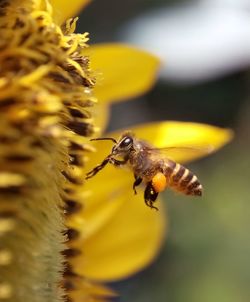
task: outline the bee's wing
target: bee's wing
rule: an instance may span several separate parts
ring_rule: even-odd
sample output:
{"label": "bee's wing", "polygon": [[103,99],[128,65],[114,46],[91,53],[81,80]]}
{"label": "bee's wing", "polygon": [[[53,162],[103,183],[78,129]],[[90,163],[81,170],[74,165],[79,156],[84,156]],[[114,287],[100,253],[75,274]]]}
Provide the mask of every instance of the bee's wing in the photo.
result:
{"label": "bee's wing", "polygon": [[207,155],[215,151],[213,147],[211,146],[204,147],[190,146],[173,146],[169,147],[157,148],[152,148],[148,151],[153,154],[156,153],[160,154],[162,156],[175,161],[178,162],[187,162],[191,160],[197,159],[205,155]]}

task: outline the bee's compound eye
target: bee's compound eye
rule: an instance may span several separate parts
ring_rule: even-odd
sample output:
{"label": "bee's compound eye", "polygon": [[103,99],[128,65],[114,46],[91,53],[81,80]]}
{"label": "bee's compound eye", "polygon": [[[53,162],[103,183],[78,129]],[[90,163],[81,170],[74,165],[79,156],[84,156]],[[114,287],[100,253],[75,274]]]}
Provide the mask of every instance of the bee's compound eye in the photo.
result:
{"label": "bee's compound eye", "polygon": [[121,141],[120,146],[121,148],[125,148],[129,146],[133,143],[133,141],[131,137],[126,137]]}

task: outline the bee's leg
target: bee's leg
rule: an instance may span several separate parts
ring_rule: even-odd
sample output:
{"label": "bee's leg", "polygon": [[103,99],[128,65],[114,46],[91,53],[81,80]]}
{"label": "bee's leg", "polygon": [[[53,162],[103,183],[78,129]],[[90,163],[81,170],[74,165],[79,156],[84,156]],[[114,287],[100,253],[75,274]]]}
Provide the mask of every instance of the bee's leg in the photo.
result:
{"label": "bee's leg", "polygon": [[134,174],[135,180],[133,184],[134,195],[135,194],[137,194],[136,187],[137,186],[141,184],[142,180],[143,179],[139,177],[135,175]]}
{"label": "bee's leg", "polygon": [[108,164],[106,163],[110,163],[116,166],[120,166],[126,164],[128,160],[120,161],[108,156],[108,157],[105,158],[102,163],[98,165],[85,175],[87,175],[86,178],[87,179],[88,179],[94,176],[102,169]]}
{"label": "bee's leg", "polygon": [[89,172],[86,175],[86,179],[88,179],[94,176],[102,169],[106,166],[109,161],[110,163],[110,158],[108,157],[104,159],[102,163],[98,165]]}
{"label": "bee's leg", "polygon": [[119,160],[115,160],[117,159],[111,157],[109,160],[110,163],[116,166],[121,166],[127,163],[127,160],[121,160],[123,161]]}
{"label": "bee's leg", "polygon": [[145,191],[144,192],[144,198],[146,205],[153,209],[158,210],[158,208],[154,206],[153,205],[153,204],[157,198],[158,194],[158,192],[155,192],[154,188],[153,187],[151,182],[149,182],[146,187]]}

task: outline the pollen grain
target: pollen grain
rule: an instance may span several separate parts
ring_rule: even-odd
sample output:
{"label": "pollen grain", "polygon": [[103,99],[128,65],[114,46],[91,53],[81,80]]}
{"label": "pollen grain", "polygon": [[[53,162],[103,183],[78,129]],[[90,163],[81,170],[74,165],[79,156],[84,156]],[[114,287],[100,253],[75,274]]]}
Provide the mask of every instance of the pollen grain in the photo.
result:
{"label": "pollen grain", "polygon": [[157,192],[161,192],[165,190],[167,186],[167,180],[165,176],[162,172],[157,172],[153,178],[152,179],[152,185],[155,191]]}

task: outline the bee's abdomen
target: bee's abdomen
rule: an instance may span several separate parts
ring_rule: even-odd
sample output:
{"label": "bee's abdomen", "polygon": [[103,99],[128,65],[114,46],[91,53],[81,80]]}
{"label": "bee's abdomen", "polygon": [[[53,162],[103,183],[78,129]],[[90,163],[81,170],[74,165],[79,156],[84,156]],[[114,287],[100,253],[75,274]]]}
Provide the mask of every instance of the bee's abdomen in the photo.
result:
{"label": "bee's abdomen", "polygon": [[172,161],[168,167],[167,172],[169,180],[170,187],[173,187],[174,189],[187,195],[192,195],[201,196],[202,194],[202,186],[199,181],[197,177],[189,170],[183,166],[177,163],[173,162]]}

